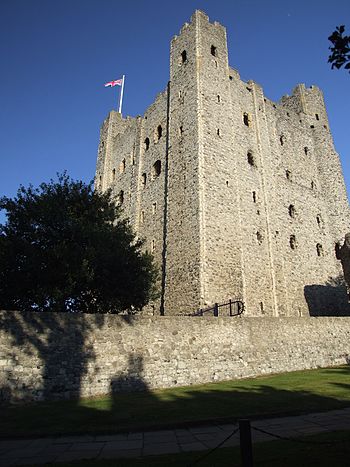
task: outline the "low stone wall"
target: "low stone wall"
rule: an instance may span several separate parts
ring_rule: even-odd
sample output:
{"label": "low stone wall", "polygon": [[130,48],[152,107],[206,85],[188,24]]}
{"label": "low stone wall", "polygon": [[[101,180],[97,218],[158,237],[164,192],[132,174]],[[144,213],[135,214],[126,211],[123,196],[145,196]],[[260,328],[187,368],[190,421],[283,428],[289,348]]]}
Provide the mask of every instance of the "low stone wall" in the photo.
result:
{"label": "low stone wall", "polygon": [[135,390],[187,385],[303,369],[336,365],[348,362],[350,351],[350,318],[317,317],[311,318],[264,318],[242,317],[225,318],[187,317],[126,317],[114,315],[91,315],[40,313],[23,313],[2,311],[0,315],[0,399],[5,400],[36,400],[92,396],[116,391]]}

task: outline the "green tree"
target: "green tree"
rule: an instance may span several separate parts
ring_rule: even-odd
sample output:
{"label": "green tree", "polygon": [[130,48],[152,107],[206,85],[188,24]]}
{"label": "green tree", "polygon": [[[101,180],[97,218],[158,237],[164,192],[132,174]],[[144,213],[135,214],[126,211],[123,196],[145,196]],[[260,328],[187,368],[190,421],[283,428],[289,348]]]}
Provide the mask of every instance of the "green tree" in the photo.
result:
{"label": "green tree", "polygon": [[334,68],[340,69],[342,66],[350,71],[350,36],[343,35],[345,30],[345,25],[337,26],[336,29],[328,39],[334,44],[329,48],[332,52],[327,61],[332,64],[330,68]]}
{"label": "green tree", "polygon": [[65,173],[49,183],[42,183],[39,188],[25,188],[21,186],[13,200],[6,197],[0,198],[0,209],[7,210],[7,221],[4,225],[0,224],[0,309],[100,313],[117,313],[124,310],[141,309],[150,299],[155,298],[155,282],[157,274],[151,255],[141,252],[142,242],[136,239],[126,220],[122,220],[120,208],[114,203],[110,192],[100,194],[93,190],[92,183],[86,184],[80,181],[74,181]]}

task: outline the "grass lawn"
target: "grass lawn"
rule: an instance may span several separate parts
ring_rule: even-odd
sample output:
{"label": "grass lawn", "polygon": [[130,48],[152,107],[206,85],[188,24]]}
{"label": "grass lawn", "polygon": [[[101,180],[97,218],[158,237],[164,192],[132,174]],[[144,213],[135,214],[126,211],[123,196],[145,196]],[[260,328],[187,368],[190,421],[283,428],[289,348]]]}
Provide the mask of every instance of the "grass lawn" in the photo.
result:
{"label": "grass lawn", "polygon": [[[253,445],[254,467],[327,467],[331,466],[340,467],[348,467],[350,452],[350,431],[340,431],[332,433],[322,434],[299,438],[303,442],[280,441],[262,442]],[[239,447],[218,449],[196,464],[194,463],[209,451],[147,457],[136,459],[127,459],[92,461],[81,461],[68,463],[50,464],[51,467],[97,467],[137,467],[141,466],[156,467],[183,467],[195,465],[199,467],[240,467],[241,463]],[[311,444],[314,443],[329,443],[330,444]]]}
{"label": "grass lawn", "polygon": [[276,416],[284,414],[293,414],[317,411],[323,411],[350,406],[350,366],[294,372],[249,379],[229,381],[202,385],[136,393],[121,394],[77,401],[65,401],[33,404],[29,405],[14,405],[1,408],[0,437],[47,436],[56,434],[101,433],[172,427],[188,423],[198,423],[212,419],[231,420],[244,417]]}

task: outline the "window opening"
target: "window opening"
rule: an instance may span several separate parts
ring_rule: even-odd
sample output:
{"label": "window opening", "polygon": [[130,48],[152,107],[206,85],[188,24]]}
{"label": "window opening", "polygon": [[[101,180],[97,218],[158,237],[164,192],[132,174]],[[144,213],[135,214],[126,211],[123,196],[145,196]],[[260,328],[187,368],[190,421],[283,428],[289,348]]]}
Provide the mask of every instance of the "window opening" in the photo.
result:
{"label": "window opening", "polygon": [[162,136],[162,127],[160,124],[157,128],[157,135],[158,141]]}
{"label": "window opening", "polygon": [[256,203],[256,192],[254,191],[252,192],[253,202]]}
{"label": "window opening", "polygon": [[226,185],[228,188],[229,184],[229,181],[227,179],[226,181]]}
{"label": "window opening", "polygon": [[154,253],[155,249],[155,241],[153,238],[151,245],[151,252]]}
{"label": "window opening", "polygon": [[217,129],[217,136],[220,136],[220,129]]}
{"label": "window opening", "polygon": [[119,193],[118,198],[119,203],[121,206],[124,202],[124,192],[122,189]]}
{"label": "window opening", "polygon": [[244,125],[245,125],[249,127],[250,125],[249,117],[248,113],[243,113],[243,119]]}
{"label": "window opening", "polygon": [[144,142],[145,146],[145,150],[147,151],[148,150],[150,145],[150,141],[148,137],[147,137]]}
{"label": "window opening", "polygon": [[285,172],[287,180],[290,180],[291,178],[291,172],[289,170],[285,170],[287,171]]}
{"label": "window opening", "polygon": [[319,120],[319,116],[316,112],[315,114],[316,120]]}
{"label": "window opening", "polygon": [[123,159],[120,164],[120,173],[124,173],[126,168],[126,161],[127,160]]}
{"label": "window opening", "polygon": [[112,171],[112,181],[116,180],[115,179],[116,170],[115,167]]}
{"label": "window opening", "polygon": [[157,204],[155,201],[152,205],[152,214],[155,214],[157,209]]}
{"label": "window opening", "polygon": [[211,45],[211,55],[216,57],[217,55],[217,48],[213,45]]}
{"label": "window opening", "polygon": [[320,215],[317,215],[316,218],[317,223],[320,228],[322,227],[322,219]]}
{"label": "window opening", "polygon": [[322,245],[318,243],[316,246],[317,254],[319,257],[322,256],[323,256],[323,249]]}
{"label": "window opening", "polygon": [[159,176],[161,172],[161,162],[162,161],[158,160],[153,164],[152,173],[153,178],[155,178]]}
{"label": "window opening", "polygon": [[296,213],[295,208],[292,204],[291,204],[288,209],[289,215],[291,218],[295,218]]}
{"label": "window opening", "polygon": [[304,147],[304,151],[305,155],[308,155],[309,150],[308,147]]}
{"label": "window opening", "polygon": [[311,181],[311,189],[315,189],[316,185],[315,185],[314,181]]}
{"label": "window opening", "polygon": [[262,314],[265,314],[264,306],[263,302],[260,302],[260,310]]}
{"label": "window opening", "polygon": [[142,176],[142,184],[145,189],[147,178],[147,177],[146,173],[143,173]]}
{"label": "window opening", "polygon": [[220,103],[221,101],[221,99],[220,95],[217,95],[217,102]]}
{"label": "window opening", "polygon": [[182,63],[186,63],[187,59],[187,53],[185,49],[181,54],[181,57]]}
{"label": "window opening", "polygon": [[313,129],[315,128],[314,125],[310,125],[310,128]]}
{"label": "window opening", "polygon": [[280,142],[281,146],[283,146],[285,141],[285,139],[284,135],[281,135],[280,138]]}
{"label": "window opening", "polygon": [[182,136],[184,131],[183,128],[183,126],[180,126],[179,128],[179,132],[180,136]]}
{"label": "window opening", "polygon": [[263,240],[263,236],[260,231],[257,231],[256,234],[257,240],[259,244],[261,244]]}
{"label": "window opening", "polygon": [[289,240],[290,246],[290,247],[292,250],[296,249],[297,245],[295,235],[291,235],[290,238],[290,242]]}
{"label": "window opening", "polygon": [[247,156],[247,160],[249,164],[250,165],[255,167],[255,162],[254,157],[251,151],[248,151]]}

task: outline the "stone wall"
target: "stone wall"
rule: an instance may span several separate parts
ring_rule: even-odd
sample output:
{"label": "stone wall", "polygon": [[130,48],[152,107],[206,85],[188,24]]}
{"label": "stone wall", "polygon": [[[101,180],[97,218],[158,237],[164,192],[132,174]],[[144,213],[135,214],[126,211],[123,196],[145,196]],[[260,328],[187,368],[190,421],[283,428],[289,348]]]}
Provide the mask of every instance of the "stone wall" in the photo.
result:
{"label": "stone wall", "polygon": [[111,391],[142,390],[194,384],[311,368],[331,366],[348,362],[350,351],[350,319],[329,317],[301,318],[243,317],[239,318],[169,317],[132,317],[112,315],[94,315],[4,312],[0,313],[0,386],[2,399],[23,399],[36,400],[105,394]]}
{"label": "stone wall", "polygon": [[[341,286],[341,267],[335,256],[334,245],[350,228],[350,213],[339,158],[334,148],[322,92],[315,86],[298,85],[289,96],[283,96],[278,104],[266,98],[260,85],[252,81],[244,82],[236,71],[229,67],[226,32],[224,27],[210,20],[203,12],[197,10],[170,43],[170,80],[165,91],[158,95],[143,117],[125,118],[113,110],[103,124],[96,171],[96,186],[103,190],[111,188],[138,236],[146,239],[145,248],[152,252],[161,272],[159,282],[161,299],[150,305],[146,311],[155,314],[171,315],[185,313],[233,298],[242,299],[245,303],[246,314],[252,316],[288,316],[327,315],[330,309],[336,314],[350,314],[345,288]],[[153,169],[157,162],[160,170],[157,176]]]}

